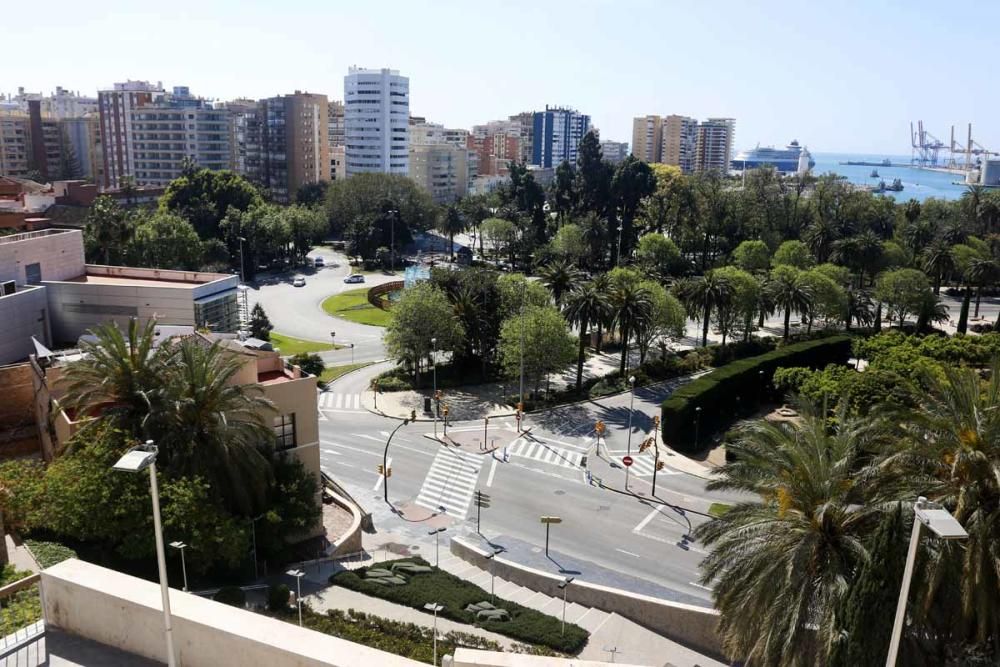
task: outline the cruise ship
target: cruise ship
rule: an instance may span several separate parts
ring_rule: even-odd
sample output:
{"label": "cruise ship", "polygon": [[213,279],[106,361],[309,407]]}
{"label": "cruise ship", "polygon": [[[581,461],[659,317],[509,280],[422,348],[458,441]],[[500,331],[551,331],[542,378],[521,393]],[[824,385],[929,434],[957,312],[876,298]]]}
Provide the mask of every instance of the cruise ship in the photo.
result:
{"label": "cruise ship", "polygon": [[799,169],[800,157],[805,157],[810,169],[816,164],[806,148],[799,145],[798,140],[794,140],[784,149],[777,149],[773,147],[762,147],[758,146],[753,149],[739,152],[732,161],[731,168],[736,171],[741,172],[745,170],[766,166],[772,166],[780,173],[796,173]]}

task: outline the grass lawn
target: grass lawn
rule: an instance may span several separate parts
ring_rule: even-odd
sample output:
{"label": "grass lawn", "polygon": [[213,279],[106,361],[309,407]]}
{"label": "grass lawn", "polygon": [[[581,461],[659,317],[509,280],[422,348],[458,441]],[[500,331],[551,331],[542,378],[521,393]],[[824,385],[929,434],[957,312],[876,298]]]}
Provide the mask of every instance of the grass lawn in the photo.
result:
{"label": "grass lawn", "polygon": [[319,378],[320,383],[328,383],[333,381],[345,374],[354,370],[371,365],[374,362],[360,362],[358,363],[327,367],[322,373]]}
{"label": "grass lawn", "polygon": [[290,356],[301,353],[313,353],[335,349],[339,349],[343,346],[335,346],[330,343],[301,339],[271,331],[270,336],[270,341],[273,347],[279,348],[282,356]]}
{"label": "grass lawn", "polygon": [[731,505],[726,504],[722,503],[712,503],[709,508],[708,513],[714,517],[718,518],[722,516],[731,509]]}
{"label": "grass lawn", "polygon": [[361,324],[386,327],[391,317],[390,313],[374,307],[367,300],[368,287],[346,291],[329,297],[322,304],[324,311],[333,316],[345,319]]}
{"label": "grass lawn", "polygon": [[[566,622],[564,634],[561,630],[560,619],[497,597],[494,606],[508,610],[510,618],[506,621],[477,618],[476,614],[465,609],[467,605],[490,600],[490,594],[478,586],[437,568],[425,573],[406,575],[407,583],[399,586],[387,586],[363,577],[368,568],[338,572],[330,577],[330,583],[417,609],[422,609],[425,604],[433,602],[443,605],[440,615],[444,618],[467,624],[473,624],[522,642],[544,646],[559,652],[576,655],[588,641],[589,632],[574,624]],[[422,558],[416,557],[404,560],[417,564],[428,565]],[[394,561],[377,563],[376,568],[390,568]]]}

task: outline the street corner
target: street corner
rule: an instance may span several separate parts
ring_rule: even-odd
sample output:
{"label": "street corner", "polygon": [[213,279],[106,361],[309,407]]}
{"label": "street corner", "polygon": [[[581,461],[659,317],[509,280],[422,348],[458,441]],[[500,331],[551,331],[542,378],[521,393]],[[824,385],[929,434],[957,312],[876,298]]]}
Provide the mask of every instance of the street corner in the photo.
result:
{"label": "street corner", "polygon": [[477,425],[478,426],[449,427],[446,436],[441,428],[437,438],[432,434],[428,434],[432,439],[437,439],[445,445],[455,447],[467,453],[489,454],[507,448],[520,437],[516,432]]}
{"label": "street corner", "polygon": [[453,524],[454,520],[442,510],[436,510],[427,508],[415,502],[408,501],[393,504],[391,511],[396,517],[408,522],[421,523],[425,524],[430,528],[447,527]]}

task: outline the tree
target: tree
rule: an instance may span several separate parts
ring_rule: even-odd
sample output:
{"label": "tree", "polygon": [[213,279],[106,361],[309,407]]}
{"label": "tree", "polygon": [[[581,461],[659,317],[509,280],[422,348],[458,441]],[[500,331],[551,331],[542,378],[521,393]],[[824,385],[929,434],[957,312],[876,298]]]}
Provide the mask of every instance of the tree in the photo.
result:
{"label": "tree", "polygon": [[515,241],[517,236],[517,230],[514,224],[510,221],[498,218],[489,218],[484,220],[481,226],[481,235],[484,239],[488,239],[490,245],[493,251],[494,260],[498,260],[501,254],[506,255],[510,254],[510,249]]}
{"label": "tree", "polygon": [[451,261],[455,262],[454,239],[455,235],[464,232],[466,228],[466,224],[462,217],[458,206],[453,204],[446,207],[442,215],[438,216],[436,226],[438,231],[448,237],[449,241],[449,249]]}
{"label": "tree", "polygon": [[620,363],[620,374],[624,376],[629,365],[629,346],[630,338],[649,325],[653,311],[653,302],[651,292],[642,284],[639,274],[627,269],[616,269],[609,274],[612,282],[610,297],[612,312],[612,324],[617,327],[620,335],[622,348]]}
{"label": "tree", "polygon": [[523,274],[515,273],[513,274],[501,274],[497,279],[497,284],[500,300],[500,307],[497,315],[501,320],[505,320],[517,314],[524,308],[535,306],[541,307],[549,305],[551,300],[550,293],[541,282],[528,280]]}
{"label": "tree", "polygon": [[[644,198],[652,194],[656,188],[656,178],[649,165],[630,154],[615,169],[611,182],[612,199],[617,216],[623,228],[621,236],[625,257],[631,256],[635,235],[634,228],[634,221]],[[619,248],[618,253],[622,254],[623,249]]]}
{"label": "tree", "polygon": [[564,313],[570,324],[579,327],[579,347],[577,363],[576,384],[576,390],[578,394],[582,389],[582,378],[585,355],[590,328],[599,323],[609,321],[612,313],[610,300],[606,291],[602,290],[596,282],[590,281],[571,290],[567,296],[564,308]]}
{"label": "tree", "polygon": [[319,377],[325,369],[325,365],[320,356],[314,353],[300,353],[293,356],[289,359],[290,363],[300,368],[303,372],[313,376]]}
{"label": "tree", "polygon": [[[421,362],[430,357],[432,350],[460,351],[464,343],[466,333],[445,293],[433,284],[423,282],[406,289],[392,308],[392,317],[386,331],[385,343],[388,354],[413,369],[418,382]],[[436,339],[436,347],[431,341],[432,337]]]}
{"label": "tree", "polygon": [[744,340],[748,340],[753,327],[753,318],[757,314],[758,294],[761,289],[759,281],[751,274],[734,266],[726,266],[712,270],[713,278],[720,279],[729,285],[730,295],[716,306],[713,318],[722,334],[722,344],[725,344],[728,336],[743,331]]}
{"label": "tree", "polygon": [[83,170],[80,164],[79,158],[73,145],[69,138],[67,129],[64,126],[61,132],[60,141],[60,155],[59,180],[76,180],[83,178]]}
{"label": "tree", "polygon": [[554,180],[552,184],[552,197],[554,210],[561,216],[566,216],[573,212],[577,196],[574,187],[574,182],[576,176],[574,166],[567,161],[562,161],[555,170]]}
{"label": "tree", "polygon": [[831,429],[825,415],[806,415],[800,424],[775,424],[760,420],[741,428],[728,448],[734,459],[722,467],[707,488],[753,494],[754,499],[736,504],[721,517],[696,528],[695,537],[711,550],[702,563],[702,584],[713,586],[713,599],[720,614],[719,631],[727,653],[754,665],[812,665],[836,635],[836,611],[857,568],[869,558],[862,542],[866,531],[867,511],[857,490],[856,475],[871,434],[863,423],[840,412]]}
{"label": "tree", "polygon": [[120,264],[131,233],[131,217],[111,196],[101,195],[95,199],[86,216],[85,240],[88,253],[91,257],[100,257],[104,265]]}
{"label": "tree", "polygon": [[580,225],[570,223],[561,226],[553,237],[551,242],[552,250],[559,256],[578,266],[588,253],[587,242]]}
{"label": "tree", "polygon": [[507,377],[518,377],[521,368],[522,350],[525,377],[528,382],[533,383],[536,394],[542,380],[550,373],[563,370],[574,358],[575,342],[567,330],[566,323],[561,314],[553,306],[530,306],[521,314],[512,316],[504,321],[501,328],[500,341],[501,362]]}
{"label": "tree", "polygon": [[765,242],[758,240],[748,240],[740,243],[732,253],[732,258],[733,262],[738,268],[751,273],[758,273],[767,271],[771,260],[770,251]]}
{"label": "tree", "polygon": [[801,273],[801,280],[812,296],[811,303],[807,313],[809,321],[808,327],[810,331],[814,320],[819,317],[828,322],[838,323],[844,320],[847,304],[847,295],[843,285],[845,276],[840,276],[841,280],[834,280],[830,275],[837,275],[836,269],[842,269],[846,273],[846,269],[832,265],[824,264]]}
{"label": "tree", "polygon": [[285,208],[280,212],[293,248],[293,260],[300,261],[304,259],[315,244],[322,240],[328,231],[328,225],[321,212],[303,205],[294,205]]}
{"label": "tree", "polygon": [[680,250],[674,242],[659,233],[650,233],[640,237],[635,256],[638,262],[645,270],[660,276],[676,276],[683,272],[685,261],[682,256]]}
{"label": "tree", "polygon": [[256,303],[251,311],[249,324],[251,336],[261,340],[270,341],[270,333],[274,328],[260,303]]}
{"label": "tree", "polygon": [[768,286],[771,298],[777,309],[784,310],[784,328],[783,339],[787,341],[790,331],[790,316],[793,311],[803,315],[810,312],[814,302],[814,294],[804,278],[804,272],[790,265],[779,264],[772,270]]}
{"label": "tree", "polygon": [[923,270],[934,278],[933,289],[935,295],[939,294],[941,284],[944,278],[956,266],[952,252],[952,245],[943,239],[936,239],[921,252],[922,266]]}
{"label": "tree", "polygon": [[783,265],[791,266],[798,269],[808,269],[816,263],[807,245],[800,241],[790,240],[781,244],[775,252],[773,257],[772,262],[775,267]]}
{"label": "tree", "polygon": [[654,341],[659,341],[661,357],[666,357],[667,340],[677,340],[684,336],[687,316],[683,306],[677,298],[658,283],[651,281],[644,281],[639,285],[649,293],[651,306],[648,318],[635,329],[635,341],[640,353],[640,364],[644,363]]}
{"label": "tree", "polygon": [[611,200],[611,193],[613,173],[613,167],[603,159],[599,141],[595,132],[590,131],[582,139],[578,148],[578,158],[576,174],[576,188],[578,205],[581,213],[593,213],[607,221]]}
{"label": "tree", "polygon": [[327,187],[329,186],[329,181],[316,181],[318,182],[307,183],[300,186],[295,196],[295,203],[307,207],[313,207],[321,204],[325,201]]}
{"label": "tree", "polygon": [[702,322],[702,346],[707,348],[707,338],[712,314],[716,309],[725,307],[731,302],[733,294],[733,286],[724,278],[724,274],[709,273],[704,276],[685,280],[678,283],[675,289],[677,297],[684,305],[689,315]]}
{"label": "tree", "polygon": [[219,237],[219,225],[230,209],[245,211],[264,202],[257,189],[243,177],[228,170],[185,169],[182,175],[170,182],[160,200],[159,206],[162,211],[175,213],[188,220],[198,233],[201,239]]}
{"label": "tree", "polygon": [[135,227],[133,237],[127,248],[129,265],[143,267],[180,270],[197,270],[201,268],[204,258],[204,248],[198,234],[189,222],[179,215],[158,211],[145,219],[141,219]]}
{"label": "tree", "polygon": [[921,309],[924,302],[924,295],[931,289],[925,274],[915,269],[898,269],[885,272],[877,278],[874,294],[877,300],[886,304],[889,311],[889,319],[897,318],[901,329],[908,315],[916,315]]}
{"label": "tree", "polygon": [[548,264],[539,273],[541,281],[552,294],[557,309],[561,308],[563,296],[576,284],[581,281],[583,274],[567,261],[559,261]]}

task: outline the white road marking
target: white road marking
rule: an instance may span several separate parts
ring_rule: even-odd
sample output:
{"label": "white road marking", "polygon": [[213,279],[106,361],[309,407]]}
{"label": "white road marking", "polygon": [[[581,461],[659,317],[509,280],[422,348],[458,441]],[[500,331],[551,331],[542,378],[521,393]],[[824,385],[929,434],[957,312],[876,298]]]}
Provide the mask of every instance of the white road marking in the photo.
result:
{"label": "white road marking", "polygon": [[633,532],[641,532],[652,519],[660,513],[659,507],[654,507],[646,517],[638,524],[633,528]]}
{"label": "white road marking", "polygon": [[616,551],[638,558],[642,557],[637,554],[618,548],[616,548]]}
{"label": "white road marking", "polygon": [[690,586],[691,585],[705,590],[711,591],[715,590],[709,586],[705,586],[699,583],[695,582],[688,582]]}
{"label": "white road marking", "polygon": [[374,491],[377,491],[380,487],[385,477],[385,474],[387,474],[391,468],[392,458],[388,456],[387,460],[388,468],[382,475],[379,475],[373,488]]}
{"label": "white road marking", "polygon": [[498,464],[498,460],[494,458],[492,462],[486,483],[486,487],[491,487],[493,482],[494,477]]}

